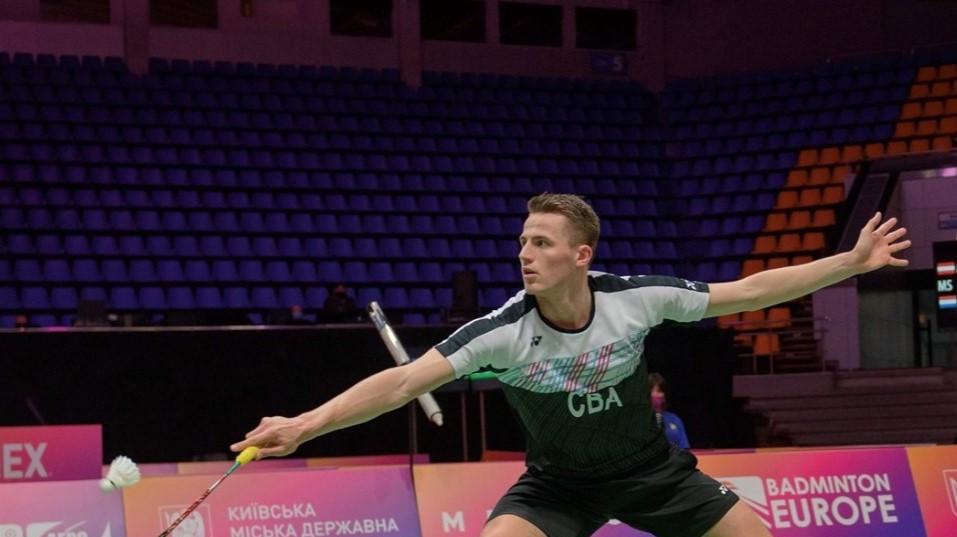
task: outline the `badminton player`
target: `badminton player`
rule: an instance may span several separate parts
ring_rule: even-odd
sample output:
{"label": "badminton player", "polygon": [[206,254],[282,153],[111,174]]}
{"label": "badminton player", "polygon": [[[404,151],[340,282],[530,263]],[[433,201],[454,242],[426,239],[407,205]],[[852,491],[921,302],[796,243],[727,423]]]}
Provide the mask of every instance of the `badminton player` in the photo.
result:
{"label": "badminton player", "polygon": [[879,212],[866,223],[853,250],[797,266],[767,270],[736,281],[710,284],[663,276],[625,277],[589,271],[599,235],[599,216],[578,196],[565,194],[544,194],[531,198],[519,242],[523,289],[493,313],[469,322],[411,364],[374,374],[317,408],[295,417],[268,417],[231,448],[237,451],[251,445],[261,446],[260,457],[289,455],[302,443],[332,431],[370,420],[458,377],[489,367],[498,372],[507,401],[517,412],[527,439],[526,471],[495,506],[480,536],[485,537],[576,537],[590,535],[611,518],[661,537],[765,537],[771,534],[754,513],[729,490],[697,469],[697,460],[691,452],[671,448],[655,419],[650,402],[646,365],[642,358],[643,340],[650,329],[665,320],[685,321],[762,308],[784,302],[853,276],[887,266],[907,266],[907,261],[894,256],[911,245],[893,217],[882,224]]}

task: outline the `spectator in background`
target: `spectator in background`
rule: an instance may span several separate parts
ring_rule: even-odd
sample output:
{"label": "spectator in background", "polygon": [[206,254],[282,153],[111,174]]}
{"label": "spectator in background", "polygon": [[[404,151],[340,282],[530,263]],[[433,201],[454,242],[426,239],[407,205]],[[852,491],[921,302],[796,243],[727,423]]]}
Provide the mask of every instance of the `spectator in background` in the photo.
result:
{"label": "spectator in background", "polygon": [[299,304],[293,304],[289,309],[289,318],[285,324],[292,325],[309,325],[313,324],[304,314],[303,307]]}
{"label": "spectator in background", "polygon": [[16,314],[14,318],[14,328],[18,330],[22,330],[34,327],[29,318],[28,314],[20,312]]}
{"label": "spectator in background", "polygon": [[669,392],[667,384],[663,376],[658,373],[649,373],[648,377],[651,393],[651,401],[658,423],[664,430],[670,444],[683,449],[690,449],[690,444],[682,420],[674,413],[667,410],[667,397]]}
{"label": "spectator in background", "polygon": [[348,287],[344,283],[340,283],[332,289],[332,291],[324,303],[322,314],[322,321],[333,323],[356,322],[361,319],[361,312],[358,307],[356,301],[349,293]]}

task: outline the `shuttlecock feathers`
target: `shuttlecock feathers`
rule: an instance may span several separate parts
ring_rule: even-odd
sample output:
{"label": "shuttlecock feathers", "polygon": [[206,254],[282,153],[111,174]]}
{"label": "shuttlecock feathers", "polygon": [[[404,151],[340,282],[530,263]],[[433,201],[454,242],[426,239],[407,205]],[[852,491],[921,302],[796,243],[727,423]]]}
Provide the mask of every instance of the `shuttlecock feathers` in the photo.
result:
{"label": "shuttlecock feathers", "polygon": [[118,456],[112,462],[106,476],[100,480],[100,487],[103,492],[108,492],[133,485],[139,482],[141,476],[140,471],[136,464],[129,458],[125,456]]}

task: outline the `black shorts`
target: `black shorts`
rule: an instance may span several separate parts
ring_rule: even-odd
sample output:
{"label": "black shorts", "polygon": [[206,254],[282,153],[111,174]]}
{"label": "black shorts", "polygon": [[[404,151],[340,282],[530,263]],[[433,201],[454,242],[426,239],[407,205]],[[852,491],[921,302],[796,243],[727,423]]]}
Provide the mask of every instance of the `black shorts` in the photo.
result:
{"label": "black shorts", "polygon": [[527,471],[496,505],[489,518],[504,514],[516,515],[535,525],[549,537],[582,537],[590,535],[612,518],[636,528],[663,537],[700,537],[720,520],[738,500],[737,496],[715,480],[698,470],[696,457],[687,451],[672,447],[669,454],[632,473],[598,481],[557,477],[532,470]]}

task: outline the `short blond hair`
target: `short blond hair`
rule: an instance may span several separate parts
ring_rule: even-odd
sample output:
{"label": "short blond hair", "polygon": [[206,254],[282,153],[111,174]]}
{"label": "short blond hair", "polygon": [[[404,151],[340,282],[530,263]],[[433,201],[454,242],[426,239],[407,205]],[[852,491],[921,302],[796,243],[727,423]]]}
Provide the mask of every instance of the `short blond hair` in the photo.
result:
{"label": "short blond hair", "polygon": [[527,206],[529,214],[540,213],[551,213],[564,215],[567,219],[570,227],[570,238],[573,245],[586,244],[594,250],[596,248],[600,233],[600,219],[593,209],[581,196],[572,194],[544,193],[532,197],[528,202]]}

